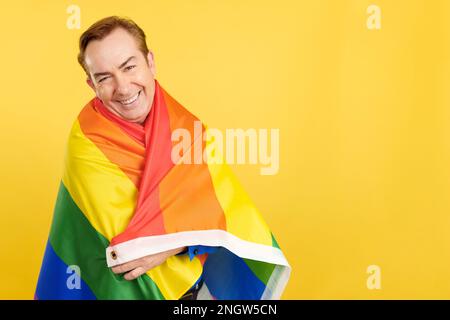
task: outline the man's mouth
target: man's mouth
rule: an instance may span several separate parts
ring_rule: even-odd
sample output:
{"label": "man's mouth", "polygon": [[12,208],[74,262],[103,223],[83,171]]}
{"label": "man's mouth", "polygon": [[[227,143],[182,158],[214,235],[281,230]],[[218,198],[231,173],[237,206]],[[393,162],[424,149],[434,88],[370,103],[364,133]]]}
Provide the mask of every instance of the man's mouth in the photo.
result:
{"label": "man's mouth", "polygon": [[123,105],[129,105],[136,101],[138,98],[142,90],[140,90],[137,94],[127,99],[121,100],[116,100],[119,102]]}

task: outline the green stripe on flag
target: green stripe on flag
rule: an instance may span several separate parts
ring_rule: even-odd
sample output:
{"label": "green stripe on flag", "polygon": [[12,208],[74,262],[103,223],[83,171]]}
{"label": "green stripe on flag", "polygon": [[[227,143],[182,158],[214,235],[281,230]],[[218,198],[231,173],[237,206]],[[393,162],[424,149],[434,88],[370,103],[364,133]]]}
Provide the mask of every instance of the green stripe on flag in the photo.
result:
{"label": "green stripe on flag", "polygon": [[125,280],[122,275],[116,275],[107,266],[105,253],[108,246],[109,242],[106,238],[95,230],[73,200],[63,183],[61,182],[57,200],[56,202],[53,221],[50,233],[50,243],[59,257],[68,265],[77,265],[80,269],[81,273],[81,277],[88,285],[98,299],[164,299],[164,298],[157,286],[150,277],[146,274],[132,281]]}
{"label": "green stripe on flag", "polygon": [[272,233],[271,232],[272,240],[272,246],[276,248],[280,249],[279,245],[276,240]]}
{"label": "green stripe on flag", "polygon": [[[267,284],[275,268],[275,265],[269,263],[258,261],[247,259],[243,259],[245,262],[256,276],[265,284]],[[271,232],[272,242],[272,246],[276,248],[281,249],[280,248],[272,233]]]}
{"label": "green stripe on flag", "polygon": [[275,265],[273,264],[268,263],[254,260],[247,259],[243,259],[244,261],[256,276],[266,285],[267,285],[268,281],[272,274],[275,267]]}

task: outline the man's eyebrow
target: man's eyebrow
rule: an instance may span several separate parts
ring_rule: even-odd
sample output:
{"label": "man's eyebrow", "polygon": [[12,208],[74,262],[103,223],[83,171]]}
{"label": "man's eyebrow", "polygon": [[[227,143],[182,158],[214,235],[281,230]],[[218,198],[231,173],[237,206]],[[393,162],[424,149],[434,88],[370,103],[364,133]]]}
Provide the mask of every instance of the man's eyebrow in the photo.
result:
{"label": "man's eyebrow", "polygon": [[123,68],[129,61],[135,58],[135,56],[132,56],[130,57],[124,62],[119,66],[119,69]]}
{"label": "man's eyebrow", "polygon": [[[123,68],[126,64],[136,57],[134,56],[129,57],[125,62],[123,62],[119,67],[119,69]],[[100,73],[96,73],[93,75],[95,79],[96,78],[99,76],[108,75],[112,74],[109,72],[98,72]]]}
{"label": "man's eyebrow", "polygon": [[106,72],[101,72],[99,73],[94,73],[93,77],[94,75],[94,78],[96,78],[100,76],[109,75],[112,73]]}

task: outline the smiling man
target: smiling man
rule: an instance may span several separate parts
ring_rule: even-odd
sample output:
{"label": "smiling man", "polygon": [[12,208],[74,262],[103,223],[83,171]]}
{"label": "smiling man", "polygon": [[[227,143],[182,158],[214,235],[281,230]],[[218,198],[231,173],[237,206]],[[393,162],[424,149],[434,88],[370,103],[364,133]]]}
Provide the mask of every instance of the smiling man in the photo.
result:
{"label": "smiling man", "polygon": [[[155,93],[155,66],[152,52],[148,51],[144,31],[132,21],[115,17],[111,17],[100,21],[90,27],[80,38],[80,52],[78,56],[78,61],[87,74],[87,83],[94,91],[97,97],[109,112],[130,123],[143,125],[151,109]],[[132,280],[166,261],[167,258],[186,250],[186,246],[144,257],[112,268],[115,273],[125,273],[124,279]],[[198,254],[199,248],[203,253],[206,249],[200,247],[189,250]]]}
{"label": "smiling man", "polygon": [[[104,27],[96,32],[87,33],[80,41],[80,52],[78,60],[88,75],[87,83],[95,92],[97,96],[111,112],[129,122],[143,124],[151,108],[155,91],[154,79],[155,75],[155,68],[152,54],[147,48],[142,30],[131,28],[126,24],[127,30],[123,27],[118,27],[105,36],[103,32],[107,31],[105,23],[102,23]],[[91,28],[95,29],[95,25]]]}
{"label": "smiling man", "polygon": [[192,147],[179,156],[181,161],[174,163],[171,156],[173,146],[172,135],[179,129],[194,133],[194,124],[199,122],[203,130],[192,140],[202,140],[206,128],[198,119],[168,94],[155,79],[155,64],[153,54],[148,50],[145,35],[141,28],[131,20],[113,16],[97,21],[83,33],[80,39],[78,61],[86,73],[88,84],[96,95],[80,112],[69,135],[64,172],[56,203],[53,222],[36,290],[36,299],[276,299],[280,297],[289,278],[290,268],[274,237],[260,214],[226,165],[216,161],[197,164],[184,164],[182,158],[188,156]]}

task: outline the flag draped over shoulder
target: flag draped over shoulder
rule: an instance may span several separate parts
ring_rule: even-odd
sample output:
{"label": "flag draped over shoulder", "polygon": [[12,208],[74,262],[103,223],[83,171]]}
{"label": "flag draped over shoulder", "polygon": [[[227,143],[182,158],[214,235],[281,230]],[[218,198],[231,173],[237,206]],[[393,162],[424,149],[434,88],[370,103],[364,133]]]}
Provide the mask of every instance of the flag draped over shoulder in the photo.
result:
{"label": "flag draped over shoulder", "polygon": [[[290,276],[290,267],[268,226],[227,165],[222,162],[219,152],[208,152],[207,130],[201,122],[163,90],[155,79],[155,95],[151,110],[143,126],[125,121],[109,112],[98,98],[93,99],[82,109],[70,132],[65,160],[65,167],[55,207],[52,225],[39,277],[35,299],[179,299],[202,276],[204,280],[201,296],[206,299],[279,299]],[[111,267],[148,255],[176,248],[197,245],[220,247],[214,253],[197,255],[192,261],[188,255],[175,255],[135,280],[129,281],[111,271]],[[178,162],[172,160],[177,141],[173,141],[176,132],[188,133],[192,139],[178,154]],[[208,161],[198,161],[198,148]],[[194,127],[200,123],[200,131]]]}

